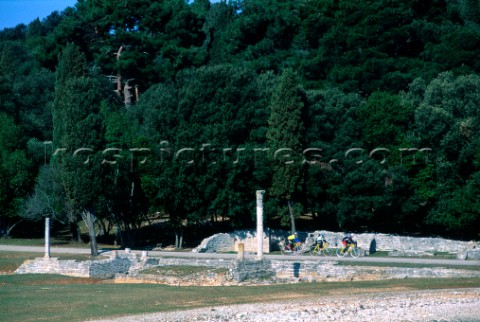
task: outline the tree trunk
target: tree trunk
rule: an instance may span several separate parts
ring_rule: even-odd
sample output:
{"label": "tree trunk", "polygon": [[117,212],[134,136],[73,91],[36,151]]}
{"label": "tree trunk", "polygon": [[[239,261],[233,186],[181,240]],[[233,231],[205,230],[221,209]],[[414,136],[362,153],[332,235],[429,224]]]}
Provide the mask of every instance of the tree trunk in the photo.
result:
{"label": "tree trunk", "polygon": [[288,201],[287,200],[289,210],[291,225],[291,233],[295,233],[296,232],[295,219],[293,207],[292,202],[289,198]]}
{"label": "tree trunk", "polygon": [[178,249],[182,249],[183,245],[183,231],[181,230],[176,230],[175,233],[175,248]]}
{"label": "tree trunk", "polygon": [[72,241],[75,242],[81,243],[82,241],[81,234],[80,230],[78,226],[78,222],[74,221],[70,221],[69,224],[71,236]]}
{"label": "tree trunk", "polygon": [[115,235],[114,244],[115,246],[120,245],[124,245],[123,237],[122,234],[122,230],[119,224],[117,223],[115,223],[114,230]]}
{"label": "tree trunk", "polygon": [[81,215],[87,226],[89,234],[90,240],[91,256],[98,256],[98,247],[96,238],[95,223],[96,218],[94,214],[88,210],[84,210]]}
{"label": "tree trunk", "polygon": [[15,226],[24,221],[21,219],[7,226],[6,230],[3,232],[3,236],[1,233],[0,236],[1,237],[8,237],[13,229],[15,228]]}
{"label": "tree trunk", "polygon": [[104,220],[99,220],[99,228],[100,226],[99,236],[108,236],[109,234],[109,228],[107,228],[107,225]]}

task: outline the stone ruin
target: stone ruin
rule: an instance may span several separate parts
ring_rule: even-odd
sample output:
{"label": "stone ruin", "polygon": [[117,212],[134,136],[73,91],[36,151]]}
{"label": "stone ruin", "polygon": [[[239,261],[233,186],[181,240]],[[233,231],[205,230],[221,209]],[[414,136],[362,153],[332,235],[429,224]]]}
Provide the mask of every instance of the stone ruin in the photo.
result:
{"label": "stone ruin", "polygon": [[[212,286],[246,284],[267,284],[301,282],[334,282],[339,281],[420,278],[449,278],[461,276],[465,278],[480,278],[480,271],[466,269],[450,268],[445,266],[425,267],[404,267],[365,265],[345,265],[333,259],[326,261],[306,258],[302,261],[288,260],[277,260],[265,258],[259,259],[228,259],[203,257],[199,258],[174,257],[170,256],[150,257],[147,252],[142,252],[142,256],[128,252],[110,251],[110,258],[92,261],[59,260],[55,258],[40,258],[26,261],[15,273],[20,274],[57,274],[78,277],[112,279],[116,282],[123,283],[156,283],[180,286]],[[146,273],[145,269],[160,268],[174,269],[183,266],[195,266],[201,268],[191,275],[182,275],[176,276]]]}
{"label": "stone ruin", "polygon": [[[257,253],[257,245],[256,230],[239,230],[231,233],[224,233],[216,234],[205,239],[195,248],[191,251],[200,253],[223,252],[238,252],[238,246],[241,242],[244,246],[244,251],[247,253]],[[271,249],[271,240],[270,231],[266,231],[263,235],[264,242],[263,243],[263,253],[270,253]]]}
{"label": "stone ruin", "polygon": [[[107,252],[108,258],[91,261],[59,260],[55,258],[40,258],[25,261],[16,271],[17,274],[59,274],[68,276],[113,279],[120,282],[150,282],[177,285],[229,285],[246,281],[253,283],[267,283],[309,281],[335,281],[416,278],[445,278],[458,276],[469,277],[480,277],[480,270],[456,269],[445,267],[412,268],[406,267],[346,266],[333,259],[328,261],[308,260],[308,256],[303,261],[287,260],[275,260],[266,258],[248,259],[238,255],[236,259],[224,259],[205,256],[188,258],[160,255],[151,258],[146,250],[137,255],[126,248],[125,252],[117,251]],[[419,238],[377,234],[358,234],[356,238],[360,247],[371,252],[377,251],[400,252],[404,256],[411,253],[418,254],[441,252],[454,254],[463,259],[480,259],[480,248],[478,242],[466,242],[449,240],[438,238]],[[193,251],[206,253],[221,252],[234,252],[243,247],[245,253],[256,253],[256,231],[238,231],[230,234],[217,234],[206,239]],[[198,266],[206,268],[196,276],[172,277],[166,276],[149,276],[143,273],[144,269],[168,266]],[[339,245],[343,237],[343,233],[320,231],[300,234],[307,243],[313,243],[319,234],[323,233],[332,246]],[[287,233],[280,231],[265,231],[264,236],[264,252],[275,250],[279,241],[286,237]]]}
{"label": "stone ruin", "polygon": [[17,274],[57,274],[78,277],[85,277],[106,278],[104,279],[114,278],[116,274],[127,274],[134,267],[138,266],[140,262],[135,254],[129,252],[121,253],[117,251],[111,251],[107,259],[79,261],[73,260],[58,260],[58,258],[38,258],[31,260],[27,260],[14,272]]}
{"label": "stone ruin", "polygon": [[[382,251],[388,252],[390,256],[432,256],[438,253],[450,254],[461,259],[480,259],[480,243],[473,241],[468,242],[455,240],[432,237],[411,237],[385,234],[366,233],[362,234],[356,234],[355,239],[358,243],[359,247],[364,250],[366,254]],[[256,253],[256,230],[243,230],[230,233],[222,233],[211,236],[203,240],[200,245],[192,250],[195,252],[207,253],[214,252],[237,252],[239,242],[245,244],[245,252]],[[344,234],[340,232],[320,231],[313,232],[299,232],[299,238],[309,244],[313,244],[318,236],[323,233],[327,241],[334,247],[339,247]],[[279,242],[288,236],[288,232],[277,230],[264,230],[264,253],[268,253],[279,250]]]}

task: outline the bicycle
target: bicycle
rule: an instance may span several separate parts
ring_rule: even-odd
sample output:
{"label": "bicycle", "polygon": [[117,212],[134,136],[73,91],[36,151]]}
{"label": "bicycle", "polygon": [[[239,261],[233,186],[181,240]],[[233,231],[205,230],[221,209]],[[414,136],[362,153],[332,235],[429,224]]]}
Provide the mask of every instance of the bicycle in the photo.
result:
{"label": "bicycle", "polygon": [[358,258],[360,256],[361,252],[359,248],[357,246],[355,242],[344,247],[338,248],[337,247],[336,254],[339,257],[347,257],[350,253],[350,256],[354,258]]}
{"label": "bicycle", "polygon": [[328,242],[324,240],[322,244],[316,243],[314,247],[310,249],[310,254],[314,254],[318,255],[329,256],[333,255],[333,252],[331,248],[327,248],[329,247],[329,243]]}
{"label": "bicycle", "polygon": [[234,275],[233,270],[234,269],[230,268],[226,271],[225,277],[227,281],[231,281],[234,280]]}
{"label": "bicycle", "polygon": [[293,249],[291,248],[289,244],[284,241],[286,240],[282,240],[279,244],[281,253],[283,255],[291,255],[295,254],[296,255],[301,255],[307,251],[306,247],[304,243],[294,243],[293,245]]}

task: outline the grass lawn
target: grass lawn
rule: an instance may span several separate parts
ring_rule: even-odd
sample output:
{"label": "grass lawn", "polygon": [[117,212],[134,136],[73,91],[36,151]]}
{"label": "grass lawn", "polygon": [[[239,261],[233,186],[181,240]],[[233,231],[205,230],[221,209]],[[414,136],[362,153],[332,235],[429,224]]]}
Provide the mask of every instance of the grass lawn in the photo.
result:
{"label": "grass lawn", "polygon": [[[45,240],[42,238],[38,239],[26,238],[0,238],[0,245],[26,246],[38,246],[43,247],[45,244]],[[90,249],[89,245],[86,243],[73,242],[67,241],[63,239],[59,239],[51,238],[50,243],[51,247],[60,247],[79,248],[83,248]],[[111,244],[106,244],[98,243],[99,250],[101,248],[107,248],[116,249],[120,246],[109,245]]]}
{"label": "grass lawn", "polygon": [[0,238],[0,245],[5,245],[26,246],[44,246],[44,239],[32,239],[24,238],[26,239],[20,238]]}
{"label": "grass lawn", "polygon": [[112,317],[126,315],[186,309],[207,306],[248,303],[338,295],[348,293],[365,293],[381,291],[393,292],[397,291],[473,287],[480,287],[480,279],[426,279],[356,282],[306,283],[264,286],[188,287],[183,287],[149,284],[112,284],[102,280],[75,278],[53,275],[2,275],[0,281],[0,321],[36,321],[40,320],[57,321],[80,321],[88,319]]}
{"label": "grass lawn", "polygon": [[[26,238],[0,238],[0,244],[3,245],[27,246],[44,246],[45,242],[43,238],[38,239]],[[75,247],[88,248],[88,244],[78,243],[71,243],[64,240],[59,240],[52,238],[50,242],[51,246],[58,246]]]}

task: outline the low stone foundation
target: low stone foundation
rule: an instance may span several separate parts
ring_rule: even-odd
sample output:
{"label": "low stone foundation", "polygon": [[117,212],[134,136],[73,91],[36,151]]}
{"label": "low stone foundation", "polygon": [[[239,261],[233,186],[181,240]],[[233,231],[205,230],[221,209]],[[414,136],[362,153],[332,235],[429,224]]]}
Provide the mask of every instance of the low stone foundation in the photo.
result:
{"label": "low stone foundation", "polygon": [[90,277],[90,263],[86,262],[77,262],[74,260],[59,260],[56,258],[37,258],[33,260],[28,260],[23,263],[15,272],[17,274],[55,274],[71,276],[78,277]]}
{"label": "low stone foundation", "polygon": [[272,270],[275,274],[276,279],[286,281],[332,282],[337,281],[368,280],[402,279],[407,278],[456,278],[460,277],[465,278],[480,278],[480,271],[474,270],[445,268],[445,267],[421,267],[417,268],[401,267],[365,266],[344,265],[338,262],[332,261],[307,261],[303,262],[287,261],[272,261]]}
{"label": "low stone foundation", "polygon": [[474,249],[466,251],[464,260],[465,259],[467,259],[480,260],[480,248],[475,248],[477,249]]}
{"label": "low stone foundation", "polygon": [[128,274],[130,269],[139,263],[135,254],[130,253],[118,254],[116,251],[111,253],[110,259],[98,260],[94,261],[90,260],[78,262],[74,260],[59,260],[56,258],[37,258],[33,260],[27,260],[14,272],[17,274],[57,274],[78,277],[113,278],[117,274]]}
{"label": "low stone foundation", "polygon": [[[173,285],[230,285],[238,283],[277,283],[306,281],[311,282],[320,282],[391,279],[416,278],[450,278],[454,277],[473,278],[480,278],[480,270],[458,269],[443,267],[396,267],[349,265],[343,262],[332,260],[310,260],[302,261],[258,259],[238,259],[234,260],[199,258],[149,257],[145,254],[139,257],[132,253],[123,253],[113,252],[109,259],[79,262],[72,260],[64,260],[39,258],[25,261],[15,273],[20,274],[56,274],[79,277],[89,277],[114,279],[121,282],[139,283],[143,282],[168,284]],[[190,275],[177,276],[162,272],[174,271],[180,266],[194,266],[203,268]],[[155,274],[144,270],[161,267],[160,273]]]}
{"label": "low stone foundation", "polygon": [[230,267],[231,277],[234,281],[240,282],[248,280],[260,279],[271,278],[275,276],[275,274],[272,269],[271,261],[265,259],[257,260],[247,260],[237,260],[233,261]]}
{"label": "low stone foundation", "polygon": [[218,267],[230,268],[232,260],[227,259],[215,258],[187,258],[165,257],[157,257],[155,258],[148,258],[148,260],[144,263],[149,266],[165,266],[169,265],[170,266],[177,265],[202,266]]}

